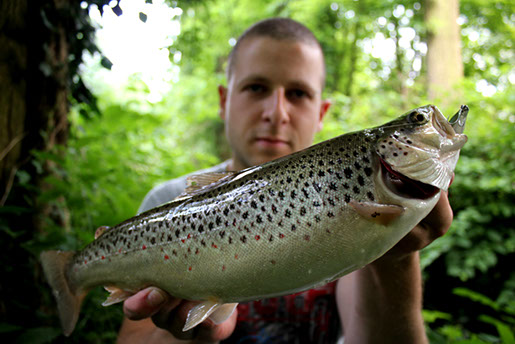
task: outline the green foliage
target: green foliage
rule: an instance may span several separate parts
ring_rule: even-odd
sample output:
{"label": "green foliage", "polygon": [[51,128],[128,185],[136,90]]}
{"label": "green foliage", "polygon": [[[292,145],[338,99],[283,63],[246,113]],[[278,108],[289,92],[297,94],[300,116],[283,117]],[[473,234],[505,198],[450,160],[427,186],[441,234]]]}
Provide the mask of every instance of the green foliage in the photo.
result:
{"label": "green foliage", "polygon": [[[485,324],[491,325],[496,330],[496,334],[480,333],[466,329],[463,325],[449,314],[436,311],[431,311],[425,310],[423,314],[426,323],[428,327],[428,335],[430,342],[435,344],[458,343],[480,344],[481,343],[498,343],[511,344],[515,343],[515,313],[513,308],[505,307],[497,301],[491,299],[484,295],[465,288],[455,288],[452,292],[456,295],[467,299],[477,305],[485,306],[486,312],[496,314],[495,317],[488,314],[481,314],[475,319]],[[441,322],[438,326],[434,326],[437,322]]]}

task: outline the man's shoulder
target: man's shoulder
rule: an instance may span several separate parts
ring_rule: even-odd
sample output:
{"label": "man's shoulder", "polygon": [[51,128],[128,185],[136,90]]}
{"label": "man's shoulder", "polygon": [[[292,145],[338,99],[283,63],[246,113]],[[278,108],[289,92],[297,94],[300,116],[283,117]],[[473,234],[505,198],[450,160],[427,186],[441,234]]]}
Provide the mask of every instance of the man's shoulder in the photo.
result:
{"label": "man's shoulder", "polygon": [[199,170],[183,176],[166,181],[157,185],[148,192],[138,210],[138,213],[151,209],[160,205],[171,201],[181,194],[184,190],[186,188],[187,178],[192,175],[213,172],[222,172],[227,170],[230,160],[227,160],[215,166],[205,169]]}

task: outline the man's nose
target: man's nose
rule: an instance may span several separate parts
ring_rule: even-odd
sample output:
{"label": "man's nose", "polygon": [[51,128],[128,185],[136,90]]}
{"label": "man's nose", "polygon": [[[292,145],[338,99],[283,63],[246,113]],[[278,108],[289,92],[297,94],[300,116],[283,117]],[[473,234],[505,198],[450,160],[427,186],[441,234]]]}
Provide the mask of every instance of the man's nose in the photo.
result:
{"label": "man's nose", "polygon": [[285,88],[278,88],[273,91],[265,102],[265,107],[263,113],[263,119],[270,122],[275,125],[283,123],[287,123],[289,119],[288,110],[288,103],[285,92]]}

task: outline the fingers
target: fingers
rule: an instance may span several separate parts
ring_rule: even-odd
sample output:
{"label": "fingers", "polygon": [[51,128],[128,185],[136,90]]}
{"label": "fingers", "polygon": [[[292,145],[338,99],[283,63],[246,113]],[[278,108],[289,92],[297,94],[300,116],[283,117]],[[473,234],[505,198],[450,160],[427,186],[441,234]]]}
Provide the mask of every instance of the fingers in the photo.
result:
{"label": "fingers", "polygon": [[426,231],[430,241],[431,242],[442,236],[447,232],[450,227],[452,223],[453,217],[453,212],[449,202],[448,196],[448,192],[442,192],[439,201],[425,219],[422,220],[419,226]]}
{"label": "fingers", "polygon": [[168,307],[172,306],[173,309],[181,300],[172,298],[165,292],[158,288],[152,287],[142,290],[137,293],[126,300],[123,307],[124,313],[130,320],[138,320],[152,316],[159,311],[166,303]]}
{"label": "fingers", "polygon": [[228,338],[234,330],[236,324],[237,312],[235,311],[227,320],[220,324],[216,324],[208,318],[208,319],[192,329],[187,331],[183,331],[183,328],[190,310],[198,304],[198,302],[182,300],[173,310],[170,310],[165,306],[151,318],[156,325],[156,326],[170,331],[175,338],[183,340],[189,340],[194,338],[198,340],[211,341],[216,341]]}

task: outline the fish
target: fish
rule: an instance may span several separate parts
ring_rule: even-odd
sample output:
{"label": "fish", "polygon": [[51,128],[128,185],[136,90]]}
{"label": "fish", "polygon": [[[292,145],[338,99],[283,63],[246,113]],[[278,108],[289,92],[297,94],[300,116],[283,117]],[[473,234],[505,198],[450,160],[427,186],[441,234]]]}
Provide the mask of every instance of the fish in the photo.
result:
{"label": "fish", "polygon": [[93,241],[80,251],[43,251],[40,256],[43,271],[57,301],[57,306],[64,334],[69,337],[75,327],[83,298],[93,287],[104,286],[110,293],[103,306],[123,301],[138,291],[149,286],[157,286],[176,298],[200,301],[188,314],[184,331],[191,329],[209,317],[218,324],[228,318],[238,303],[294,293],[322,285],[363,267],[380,257],[397,243],[431,211],[452,180],[459,153],[468,138],[463,132],[469,108],[464,104],[449,122],[435,105],[426,105],[410,111],[383,125],[342,135],[281,158],[236,172],[212,173],[190,176],[185,192],[174,200],[133,217],[113,227],[99,227]]}

